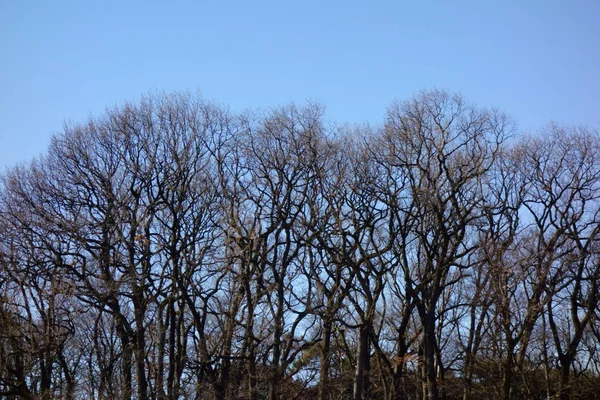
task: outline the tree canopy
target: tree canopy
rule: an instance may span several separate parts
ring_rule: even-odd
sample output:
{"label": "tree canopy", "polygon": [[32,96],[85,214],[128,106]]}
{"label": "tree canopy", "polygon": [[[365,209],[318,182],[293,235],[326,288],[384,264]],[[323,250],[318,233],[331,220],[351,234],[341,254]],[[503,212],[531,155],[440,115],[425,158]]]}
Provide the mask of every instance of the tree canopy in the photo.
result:
{"label": "tree canopy", "polygon": [[590,129],[549,124],[538,135],[523,135],[503,112],[474,106],[457,94],[428,90],[407,101],[392,104],[380,126],[349,126],[328,122],[321,104],[289,105],[277,109],[237,113],[188,93],[152,94],[79,124],[71,124],[54,137],[46,155],[2,174],[0,192],[0,396],[9,399],[334,399],[443,399],[592,398],[600,384],[600,185],[600,134]]}

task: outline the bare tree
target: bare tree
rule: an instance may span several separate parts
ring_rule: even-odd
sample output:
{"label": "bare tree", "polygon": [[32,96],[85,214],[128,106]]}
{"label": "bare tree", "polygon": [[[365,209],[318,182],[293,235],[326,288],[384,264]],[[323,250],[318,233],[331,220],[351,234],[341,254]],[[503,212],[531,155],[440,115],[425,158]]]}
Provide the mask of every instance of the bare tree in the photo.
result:
{"label": "bare tree", "polygon": [[392,138],[392,151],[396,158],[395,163],[405,169],[408,178],[412,199],[411,208],[407,211],[415,221],[411,228],[412,239],[406,248],[402,266],[408,295],[413,299],[423,327],[423,355],[425,370],[425,385],[428,399],[439,399],[438,382],[438,373],[440,366],[435,363],[437,345],[436,328],[438,304],[446,288],[457,282],[455,271],[472,267],[469,256],[477,249],[478,244],[473,235],[474,228],[482,218],[480,210],[483,205],[482,183],[484,178],[494,163],[501,144],[510,132],[510,123],[504,115],[498,112],[477,109],[465,103],[462,98],[437,91],[423,94],[412,101],[395,105],[389,110],[386,130]]}
{"label": "bare tree", "polygon": [[235,113],[187,93],[149,95],[80,124],[71,124],[53,138],[48,155],[2,174],[0,192],[0,395],[7,398],[240,399],[370,398],[403,399],[475,398],[497,392],[497,398],[588,397],[600,377],[600,287],[599,218],[600,168],[594,158],[600,144],[596,131],[551,125],[538,137],[526,137],[507,144],[513,124],[502,112],[474,107],[458,96],[432,90],[389,108],[384,126],[328,126],[321,105],[289,106],[261,112]]}
{"label": "bare tree", "polygon": [[[554,261],[548,283],[548,300],[546,304],[547,317],[560,369],[560,385],[559,394],[561,399],[569,399],[571,391],[570,373],[586,328],[593,318],[599,302],[600,266],[598,259],[599,221],[600,167],[594,159],[600,147],[597,134],[582,130],[570,130],[556,126],[550,126],[548,134],[537,143],[536,150],[532,150],[527,154],[532,166],[532,201],[537,207],[529,207],[547,244],[547,252],[553,252]],[[562,237],[551,242],[558,234]]]}

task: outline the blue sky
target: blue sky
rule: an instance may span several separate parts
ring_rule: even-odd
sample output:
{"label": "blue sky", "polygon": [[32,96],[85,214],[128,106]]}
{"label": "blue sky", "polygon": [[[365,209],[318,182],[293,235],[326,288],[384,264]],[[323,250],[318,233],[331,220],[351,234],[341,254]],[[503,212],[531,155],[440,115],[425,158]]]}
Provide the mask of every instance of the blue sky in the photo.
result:
{"label": "blue sky", "polygon": [[422,89],[438,88],[460,93],[479,105],[500,108],[513,116],[522,131],[535,131],[551,120],[600,129],[600,1],[594,0],[399,1],[210,1],[46,1],[0,0],[0,171],[45,152],[52,134],[61,131],[63,121],[83,122],[89,115],[100,116],[106,107],[137,99],[149,91],[191,90],[201,92],[207,98],[228,104],[233,110],[274,106],[313,99],[325,104],[329,118],[340,122],[380,124],[390,101],[408,99]]}

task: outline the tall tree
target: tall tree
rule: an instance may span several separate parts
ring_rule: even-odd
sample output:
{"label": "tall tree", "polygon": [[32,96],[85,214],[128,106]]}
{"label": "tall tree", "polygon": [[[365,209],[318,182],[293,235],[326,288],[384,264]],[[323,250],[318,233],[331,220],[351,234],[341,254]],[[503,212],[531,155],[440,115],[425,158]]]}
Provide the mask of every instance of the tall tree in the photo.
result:
{"label": "tall tree", "polygon": [[454,271],[472,267],[469,256],[478,248],[473,232],[482,217],[480,211],[483,205],[482,185],[486,175],[494,163],[501,145],[511,130],[510,122],[502,113],[474,108],[461,98],[437,91],[423,94],[411,101],[395,105],[389,110],[386,131],[390,136],[396,164],[405,169],[408,178],[412,199],[411,209],[407,211],[415,221],[412,230],[413,241],[404,250],[403,274],[406,280],[406,292],[413,299],[423,327],[423,355],[425,370],[425,385],[428,399],[439,399],[438,374],[440,365],[435,364],[437,344],[436,323],[439,302],[447,288],[456,282]]}

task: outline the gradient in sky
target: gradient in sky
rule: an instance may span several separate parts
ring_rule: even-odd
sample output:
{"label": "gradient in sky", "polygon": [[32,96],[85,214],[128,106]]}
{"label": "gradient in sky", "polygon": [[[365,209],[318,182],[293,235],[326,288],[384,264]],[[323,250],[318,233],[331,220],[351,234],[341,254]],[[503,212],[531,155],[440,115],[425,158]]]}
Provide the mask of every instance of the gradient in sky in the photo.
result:
{"label": "gradient in sky", "polygon": [[460,93],[477,105],[501,108],[514,117],[521,131],[533,132],[551,121],[600,128],[600,0],[400,1],[133,1],[0,0],[0,170],[29,160],[45,151],[53,134],[62,130],[63,121],[82,122],[90,116],[100,116],[106,107],[133,100],[150,91],[191,90],[238,110],[316,99],[326,106],[328,117],[339,122],[380,124],[391,101],[407,99],[422,89],[438,88]]}

